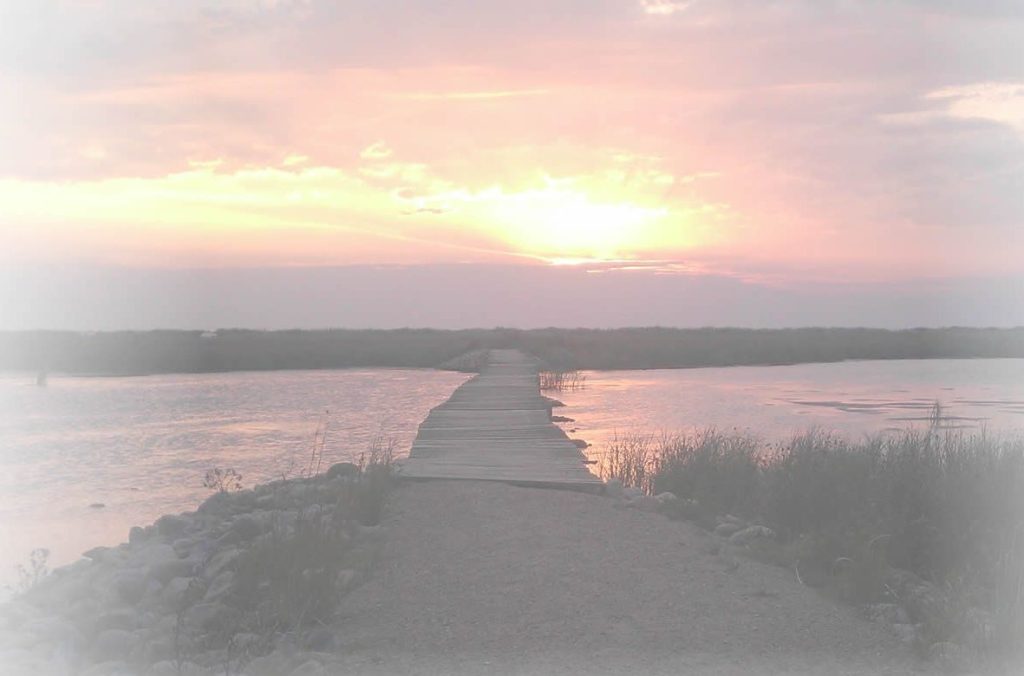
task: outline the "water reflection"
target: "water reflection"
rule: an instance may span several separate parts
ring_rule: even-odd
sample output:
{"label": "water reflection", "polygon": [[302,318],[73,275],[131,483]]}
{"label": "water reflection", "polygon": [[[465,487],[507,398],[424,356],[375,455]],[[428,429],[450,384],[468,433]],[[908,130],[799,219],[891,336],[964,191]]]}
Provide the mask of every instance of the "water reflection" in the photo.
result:
{"label": "water reflection", "polygon": [[816,427],[836,432],[851,438],[929,424],[936,401],[942,406],[943,426],[954,429],[1024,430],[1024,359],[982,360],[873,361],[781,366],[712,368],[680,370],[588,372],[586,389],[557,394],[568,407],[557,412],[575,420],[562,426],[574,436],[592,443],[588,454],[597,459],[616,434],[691,431],[708,427],[754,434],[771,441],[784,441],[796,433]]}
{"label": "water reflection", "polygon": [[0,543],[0,585],[11,581],[14,564],[25,561],[33,547],[50,547],[54,563],[72,561],[86,548],[123,541],[131,525],[148,523],[162,514],[192,508],[210,492],[202,487],[203,472],[213,467],[234,468],[243,475],[245,486],[302,470],[311,447],[315,430],[326,410],[328,424],[324,462],[328,464],[359,456],[378,432],[394,436],[400,450],[406,451],[428,409],[444,400],[468,376],[448,372],[377,369],[338,371],[292,371],[109,378],[50,377],[47,388],[36,387],[34,376],[0,376]]}

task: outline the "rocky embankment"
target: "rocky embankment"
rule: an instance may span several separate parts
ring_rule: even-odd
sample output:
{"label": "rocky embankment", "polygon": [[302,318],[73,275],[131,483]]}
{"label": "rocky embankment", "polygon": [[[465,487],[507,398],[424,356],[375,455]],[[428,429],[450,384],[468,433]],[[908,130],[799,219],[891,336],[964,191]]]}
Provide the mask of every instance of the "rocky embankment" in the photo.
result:
{"label": "rocky embankment", "polygon": [[380,537],[379,509],[390,475],[388,467],[363,470],[344,462],[317,477],[274,482],[244,491],[216,493],[193,512],[164,516],[148,527],[132,527],[127,544],[91,549],[78,562],[55,571],[24,593],[0,607],[0,672],[6,675],[161,676],[227,674],[312,676],[330,672],[335,630],[331,625],[338,600],[365,579],[373,566]]}

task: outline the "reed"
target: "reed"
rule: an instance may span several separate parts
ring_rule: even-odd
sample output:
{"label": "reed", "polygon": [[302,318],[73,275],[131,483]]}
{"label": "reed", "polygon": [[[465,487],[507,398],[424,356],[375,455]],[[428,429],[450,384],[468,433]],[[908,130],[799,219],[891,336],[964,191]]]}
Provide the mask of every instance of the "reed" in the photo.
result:
{"label": "reed", "polygon": [[941,612],[932,613],[924,628],[930,641],[955,640],[992,653],[1007,653],[1019,648],[1024,624],[1024,438],[947,428],[938,409],[930,426],[853,442],[818,430],[800,434],[787,443],[770,445],[750,436],[707,430],[696,434],[618,439],[608,447],[606,471],[649,492],[672,491],[687,505],[698,504],[705,523],[714,525],[714,517],[730,514],[771,527],[777,535],[770,558],[798,568],[803,580],[836,585],[841,597],[858,604],[892,600],[891,571],[906,570],[933,586],[943,599]]}
{"label": "reed", "polygon": [[569,371],[541,371],[539,374],[539,381],[540,389],[544,391],[576,391],[584,389],[586,384],[586,375],[576,370]]}

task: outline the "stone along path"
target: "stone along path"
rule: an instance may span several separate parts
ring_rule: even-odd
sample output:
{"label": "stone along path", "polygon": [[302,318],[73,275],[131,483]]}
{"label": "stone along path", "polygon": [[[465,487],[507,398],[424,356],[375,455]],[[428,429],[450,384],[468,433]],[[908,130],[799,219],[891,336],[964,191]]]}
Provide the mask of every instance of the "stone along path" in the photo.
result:
{"label": "stone along path", "polygon": [[401,477],[416,479],[465,479],[503,481],[525,484],[584,488],[601,486],[601,481],[588,470],[581,452],[551,420],[551,401],[540,394],[537,361],[516,350],[492,350],[481,373],[458,388],[445,403],[433,409],[421,425],[408,459],[402,463]]}

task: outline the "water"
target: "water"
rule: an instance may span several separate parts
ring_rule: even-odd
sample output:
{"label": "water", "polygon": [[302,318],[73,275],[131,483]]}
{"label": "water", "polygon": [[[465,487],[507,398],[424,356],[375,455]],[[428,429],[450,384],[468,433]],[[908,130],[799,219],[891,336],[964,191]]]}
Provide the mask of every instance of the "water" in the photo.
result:
{"label": "water", "polygon": [[50,548],[52,565],[70,562],[91,547],[125,541],[130,526],[148,524],[163,514],[193,509],[211,492],[201,485],[207,468],[232,468],[241,474],[246,487],[287,474],[295,477],[307,467],[315,431],[322,422],[328,424],[323,466],[359,457],[378,433],[395,439],[399,453],[407,452],[417,428],[431,407],[443,402],[467,375],[429,370],[372,369],[368,370],[255,372],[115,378],[50,377],[48,387],[36,387],[34,375],[0,376],[0,586],[13,583],[15,565],[26,562],[33,547]]}
{"label": "water", "polygon": [[[462,374],[424,370],[373,369],[337,371],[292,371],[109,378],[52,377],[47,388],[36,387],[34,374],[0,377],[0,585],[14,581],[13,569],[37,546],[52,549],[51,564],[67,563],[95,545],[121,543],[132,525],[146,524],[163,514],[192,509],[211,492],[201,486],[204,472],[212,467],[235,468],[246,486],[304,470],[317,426],[324,419],[329,424],[323,466],[357,457],[381,431],[395,439],[400,452],[406,452],[423,417],[468,377]],[[753,433],[771,441],[817,426],[853,437],[926,423],[935,400],[942,403],[949,425],[1004,430],[1024,428],[1024,360],[931,360],[855,362],[785,366],[587,373],[586,390],[557,394],[569,407],[555,411],[577,420],[563,427],[594,445],[590,453],[597,458],[615,434],[689,430],[710,426]]]}
{"label": "water", "polygon": [[1024,429],[1024,359],[996,359],[988,360],[888,360],[778,366],[603,372],[588,372],[585,390],[552,394],[568,406],[555,412],[576,420],[562,425],[571,435],[593,444],[587,455],[598,460],[615,436],[631,433],[687,432],[709,427],[756,435],[768,441],[785,441],[797,433],[816,428],[837,432],[854,441],[869,435],[928,424],[935,401],[941,404],[946,427],[1016,432]]}

